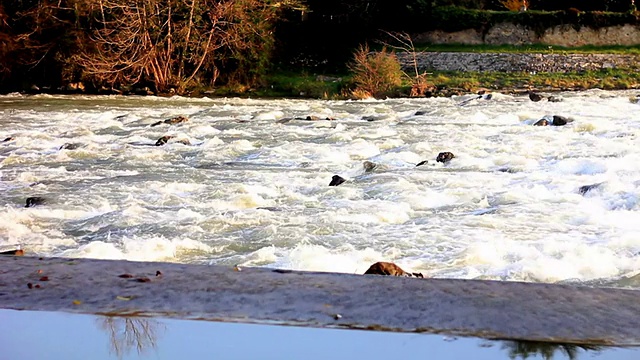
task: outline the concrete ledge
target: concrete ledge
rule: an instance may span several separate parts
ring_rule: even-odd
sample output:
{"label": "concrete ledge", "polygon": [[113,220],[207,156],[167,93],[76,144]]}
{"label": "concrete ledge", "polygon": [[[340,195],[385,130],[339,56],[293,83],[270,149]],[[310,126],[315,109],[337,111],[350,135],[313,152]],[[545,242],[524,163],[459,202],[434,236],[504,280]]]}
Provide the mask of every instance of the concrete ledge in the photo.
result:
{"label": "concrete ledge", "polygon": [[[631,290],[512,282],[405,278],[326,273],[297,272],[257,268],[233,268],[195,265],[78,259],[19,257],[0,257],[0,308],[23,310],[40,310],[113,315],[159,316],[172,318],[342,328],[368,329],[386,331],[443,333],[499,339],[527,340],[600,345],[640,345],[640,292]],[[119,277],[126,274],[133,277]]]}

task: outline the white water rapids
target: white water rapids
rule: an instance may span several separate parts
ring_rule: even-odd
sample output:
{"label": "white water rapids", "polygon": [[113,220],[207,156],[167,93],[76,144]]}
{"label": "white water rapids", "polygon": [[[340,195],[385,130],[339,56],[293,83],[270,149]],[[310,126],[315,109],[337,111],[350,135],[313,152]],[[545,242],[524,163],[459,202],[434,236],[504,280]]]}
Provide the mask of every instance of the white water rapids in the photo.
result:
{"label": "white water rapids", "polygon": [[[528,97],[494,94],[490,100],[478,99],[461,106],[461,101],[474,97],[348,101],[160,98],[151,97],[25,96],[14,94],[0,96],[0,140],[14,137],[0,146],[0,251],[20,246],[32,255],[100,258],[271,267],[301,270],[362,273],[375,261],[392,261],[410,271],[436,277],[498,279],[551,282],[564,281],[617,281],[640,271],[640,105],[628,100],[635,92],[590,91],[555,94],[562,102],[531,102]],[[531,126],[537,119],[558,114],[574,121],[564,126]],[[184,124],[149,126],[153,123],[182,114],[190,119]],[[43,196],[47,204],[25,208],[26,197]],[[435,162],[437,154],[447,150],[457,157],[445,164]],[[338,187],[327,186],[335,174],[348,179]],[[176,136],[163,146],[152,146],[164,135]],[[373,172],[364,172],[364,160],[378,164]],[[580,186],[601,184],[581,195]],[[78,144],[78,149],[60,149],[63,144]],[[296,120],[316,115],[321,121]],[[187,138],[191,145],[176,142]]]}

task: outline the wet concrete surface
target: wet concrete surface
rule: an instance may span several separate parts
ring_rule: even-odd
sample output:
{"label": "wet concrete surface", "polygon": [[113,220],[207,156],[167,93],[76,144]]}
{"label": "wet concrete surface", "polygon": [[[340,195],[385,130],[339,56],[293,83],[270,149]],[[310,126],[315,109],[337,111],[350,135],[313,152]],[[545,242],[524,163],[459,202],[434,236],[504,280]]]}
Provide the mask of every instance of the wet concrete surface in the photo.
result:
{"label": "wet concrete surface", "polygon": [[211,320],[229,322],[292,325],[329,328],[348,328],[400,332],[419,332],[472,336],[484,338],[539,341],[581,344],[630,346],[640,344],[640,292],[632,290],[514,282],[445,279],[429,279],[291,271],[262,268],[245,268],[146,262],[0,256],[0,309],[37,310],[109,315]]}

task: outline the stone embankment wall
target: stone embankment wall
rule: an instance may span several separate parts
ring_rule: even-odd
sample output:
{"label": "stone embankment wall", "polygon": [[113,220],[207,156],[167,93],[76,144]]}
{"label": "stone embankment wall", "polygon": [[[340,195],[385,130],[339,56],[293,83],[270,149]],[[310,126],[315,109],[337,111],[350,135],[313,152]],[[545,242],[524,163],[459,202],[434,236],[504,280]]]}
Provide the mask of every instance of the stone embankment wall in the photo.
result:
{"label": "stone embankment wall", "polygon": [[614,45],[622,45],[627,46],[640,44],[640,26],[630,25],[614,26],[595,29],[587,27],[581,27],[578,31],[572,25],[562,25],[549,28],[543,34],[538,34],[533,30],[521,25],[509,23],[501,23],[494,26],[485,32],[475,29],[470,29],[448,33],[440,30],[411,35],[415,43],[451,44],[456,43],[461,44],[480,45],[478,44],[497,45],[507,44],[514,45],[541,44],[570,47],[589,45],[599,46]]}
{"label": "stone embankment wall", "polygon": [[[640,55],[592,54],[553,54],[517,53],[478,53],[456,52],[421,52],[416,55],[419,72],[430,71],[484,71],[517,72],[521,71],[534,73],[541,72],[577,72],[591,70],[612,69],[617,68],[621,69],[640,70]],[[397,53],[398,58],[405,70],[413,70],[413,56],[409,53]]]}

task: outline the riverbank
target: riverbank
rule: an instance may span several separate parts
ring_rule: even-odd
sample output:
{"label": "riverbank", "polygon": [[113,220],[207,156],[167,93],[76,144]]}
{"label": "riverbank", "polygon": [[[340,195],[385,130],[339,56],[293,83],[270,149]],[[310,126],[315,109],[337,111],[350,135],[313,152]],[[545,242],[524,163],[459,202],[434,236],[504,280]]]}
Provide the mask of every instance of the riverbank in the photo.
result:
{"label": "riverbank", "polygon": [[[582,52],[580,48],[574,49],[527,49],[496,47],[482,47],[473,52],[474,47],[437,45],[433,48],[439,51],[421,51],[414,53],[395,52],[406,75],[401,86],[387,96],[392,97],[409,97],[411,93],[411,82],[416,73],[425,73],[429,90],[425,93],[425,97],[447,97],[486,90],[512,94],[525,93],[529,91],[576,91],[592,89],[615,90],[640,89],[640,55],[635,47],[630,47],[626,53],[620,48],[599,50],[616,53],[599,52],[595,48],[592,53]],[[80,82],[72,83],[56,88],[34,84],[21,92],[25,94],[60,94],[168,96],[179,95],[194,97],[292,98],[331,99],[351,99],[354,86],[349,73],[315,73],[308,71],[292,71],[281,68],[267,75],[262,86],[256,87],[233,85],[209,87],[199,86],[180,94],[173,92],[157,93],[148,87],[127,87],[118,89],[92,88]]]}
{"label": "riverbank", "polygon": [[[577,91],[592,89],[613,90],[629,90],[640,89],[640,72],[633,69],[607,69],[560,73],[513,71],[509,72],[491,71],[455,71],[437,70],[427,71],[427,81],[431,89],[426,93],[425,97],[447,97],[472,93],[484,90],[512,94],[522,94],[530,91],[539,92]],[[208,97],[212,98],[225,97],[256,98],[293,98],[339,100],[351,98],[350,89],[354,87],[349,74],[320,74],[276,72],[268,76],[263,87],[248,88],[244,87],[225,86],[208,88],[202,87],[193,89],[181,95],[195,98]],[[61,88],[35,87],[19,92],[26,95],[47,94],[55,95],[64,94],[147,96],[158,96],[167,97],[179,95],[173,92],[165,93],[155,93],[150,88],[103,89],[93,90],[75,86]],[[410,97],[411,89],[410,78],[406,77],[402,84],[390,97]]]}
{"label": "riverbank", "polygon": [[[573,72],[541,72],[535,73],[523,71],[464,71],[428,70],[423,68],[430,90],[426,92],[425,97],[447,97],[483,91],[500,92],[506,94],[522,94],[530,91],[539,92],[577,91],[593,89],[614,90],[627,90],[640,89],[640,72],[624,69],[608,69]],[[353,86],[348,75],[304,75],[283,73],[270,76],[268,81],[270,88],[255,89],[245,92],[239,92],[224,88],[214,89],[208,92],[195,92],[193,96],[204,96],[277,97],[325,99],[348,99],[351,95],[349,91]],[[390,97],[411,97],[411,78],[408,76],[403,79],[403,83]],[[405,68],[406,73],[413,71]]]}

